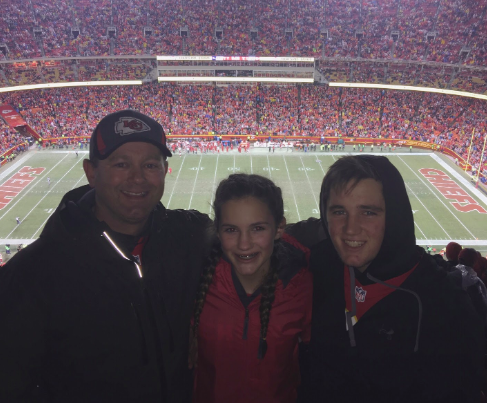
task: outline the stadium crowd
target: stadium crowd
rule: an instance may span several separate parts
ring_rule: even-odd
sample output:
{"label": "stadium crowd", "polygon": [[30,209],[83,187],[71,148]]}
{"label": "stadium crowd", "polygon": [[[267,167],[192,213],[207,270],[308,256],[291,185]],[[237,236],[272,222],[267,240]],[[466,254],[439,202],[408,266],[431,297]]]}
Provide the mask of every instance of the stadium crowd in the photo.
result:
{"label": "stadium crowd", "polygon": [[[473,248],[464,248],[456,242],[452,241],[437,255],[435,255],[437,261],[441,267],[445,269],[448,273],[471,297],[478,312],[485,318],[487,314],[487,290],[485,286],[487,283],[487,259],[482,256],[481,253]],[[431,254],[431,247],[427,247],[427,251]]]}
{"label": "stadium crowd", "polygon": [[[420,86],[452,89],[478,93],[487,93],[487,71],[473,69],[465,67],[456,73],[452,67],[420,65],[404,63],[394,64],[371,62],[358,62],[322,61],[317,60],[315,65],[328,81],[347,82],[356,82]],[[12,64],[0,65],[0,86],[5,87],[9,86],[44,83],[82,81],[119,80],[141,80],[148,77],[156,66],[155,58],[149,59],[81,59],[79,64],[74,64],[70,61],[38,62],[29,62]],[[172,70],[168,75],[173,75]]]}
{"label": "stadium crowd", "polygon": [[[7,158],[12,158],[16,154],[24,151],[24,145],[23,145],[26,141],[24,137],[19,133],[8,126],[0,118],[0,162],[2,162]],[[10,150],[16,146],[12,157],[10,157],[7,155],[4,156],[3,154]]]}
{"label": "stadium crowd", "polygon": [[[0,96],[0,103],[7,103],[18,109],[25,120],[45,138],[60,137],[87,136],[100,118],[110,112],[127,108],[137,109],[155,118],[173,135],[205,135],[218,134],[308,136],[341,136],[370,138],[379,144],[381,138],[408,139],[425,141],[452,149],[466,160],[470,152],[469,160],[476,168],[480,162],[484,134],[487,130],[487,104],[482,100],[429,93],[359,89],[346,89],[324,86],[264,86],[260,85],[236,86],[150,84],[142,86],[67,88],[5,93]],[[473,145],[469,146],[473,132]]]}
{"label": "stadium crowd", "polygon": [[[485,20],[485,1],[463,0],[448,2],[404,0],[398,3],[386,0],[348,1],[330,0],[318,3],[310,0],[257,2],[244,2],[237,0],[223,2],[206,2],[201,0],[186,2],[171,0],[164,2],[129,0],[117,2],[84,0],[75,2],[36,0],[22,0],[14,2],[2,2],[3,9],[0,18],[0,43],[6,43],[9,49],[8,59],[69,56],[88,56],[152,54],[199,54],[280,55],[325,57],[360,57],[368,59],[389,59],[422,60],[446,63],[463,63],[467,65],[483,65],[487,55],[484,40],[487,34]],[[181,28],[187,29],[187,37],[183,39],[180,34]],[[469,48],[468,55],[460,56],[461,48]],[[214,28],[222,29],[217,39]],[[113,35],[108,34],[108,27],[114,27]],[[36,35],[34,29],[40,29],[42,33]],[[251,35],[251,29],[258,30]]]}

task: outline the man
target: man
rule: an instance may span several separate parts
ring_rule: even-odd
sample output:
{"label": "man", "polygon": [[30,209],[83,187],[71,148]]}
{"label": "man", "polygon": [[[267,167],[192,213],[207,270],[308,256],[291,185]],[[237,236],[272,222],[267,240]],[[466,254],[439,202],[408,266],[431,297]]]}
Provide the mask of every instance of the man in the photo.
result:
{"label": "man", "polygon": [[481,322],[466,295],[448,280],[445,272],[438,270],[433,258],[416,245],[413,216],[404,182],[398,170],[384,157],[360,155],[343,157],[331,166],[323,181],[320,199],[320,212],[327,239],[312,247],[310,265],[314,275],[312,334],[309,350],[310,362],[306,402],[476,402],[480,396],[484,338]]}
{"label": "man", "polygon": [[162,127],[154,119],[135,111],[125,110],[108,115],[99,122],[91,137],[89,158],[83,165],[89,185],[68,192],[44,229],[40,238],[11,260],[0,272],[0,402],[187,402],[192,389],[192,379],[186,364],[190,318],[210,221],[207,216],[192,211],[168,210],[160,203],[168,164],[166,158],[171,156]]}

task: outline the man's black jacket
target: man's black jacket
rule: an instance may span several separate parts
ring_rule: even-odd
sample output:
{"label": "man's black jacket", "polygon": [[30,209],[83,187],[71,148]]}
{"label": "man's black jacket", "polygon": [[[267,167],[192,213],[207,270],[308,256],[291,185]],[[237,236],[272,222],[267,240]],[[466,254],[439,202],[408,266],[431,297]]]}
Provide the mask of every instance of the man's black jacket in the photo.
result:
{"label": "man's black jacket", "polygon": [[39,239],[15,256],[0,271],[0,401],[11,402],[30,401],[65,402],[183,402],[190,399],[192,379],[187,367],[189,326],[194,298],[212,223],[207,216],[194,211],[166,210],[160,203],[152,214],[148,241],[143,251],[141,275],[130,254],[121,255],[111,243],[110,233],[105,225],[96,221],[76,204],[90,189],[86,186],[68,193],[48,222]]}

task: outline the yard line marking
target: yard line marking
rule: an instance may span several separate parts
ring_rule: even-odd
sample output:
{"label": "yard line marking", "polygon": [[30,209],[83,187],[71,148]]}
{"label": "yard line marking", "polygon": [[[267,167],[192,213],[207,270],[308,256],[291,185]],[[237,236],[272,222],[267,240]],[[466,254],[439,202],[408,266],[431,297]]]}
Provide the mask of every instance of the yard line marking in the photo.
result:
{"label": "yard line marking", "polygon": [[[43,179],[55,168],[70,154],[66,154],[63,158],[56,163],[49,171],[45,172],[44,176],[40,177],[39,176],[39,181],[35,182],[36,181],[30,182],[35,184],[32,187],[32,189],[40,183],[43,183],[42,179]],[[27,187],[22,191],[26,192],[13,204],[12,205],[0,218],[0,220],[16,206],[30,191],[25,191],[28,187]]]}
{"label": "yard line marking", "polygon": [[[53,211],[49,213],[48,217],[46,219],[36,231],[31,237],[32,239],[36,238],[37,233],[42,230],[45,224],[51,216],[56,210],[57,209],[52,209]],[[83,178],[85,178],[85,177],[84,173],[80,178],[73,186],[71,189],[72,190],[74,189]]]}
{"label": "yard line marking", "polygon": [[419,178],[422,183],[426,185],[426,186],[444,206],[467,231],[473,238],[477,238],[463,223],[443,201],[437,194],[436,192],[436,188],[432,190],[429,184],[430,183],[429,181],[425,182],[406,162],[400,157],[398,158]]}
{"label": "yard line marking", "polygon": [[[75,164],[60,178],[60,180],[55,182],[55,183],[49,190],[32,208],[24,217],[23,215],[22,221],[24,221],[34,210],[49,194],[62,180],[70,171],[76,167],[81,160],[76,160]],[[7,235],[7,239],[18,227],[19,226],[15,226],[13,230]]]}
{"label": "yard line marking", "polygon": [[269,174],[269,178],[272,179],[271,171],[270,166],[269,160],[269,156],[267,154],[268,169]]}
{"label": "yard line marking", "polygon": [[287,173],[290,184],[293,197],[297,213],[298,217],[298,221],[301,221],[301,219],[297,203],[294,191],[292,184],[292,181],[290,177],[290,172],[289,172],[286,160],[286,158],[282,155],[286,168]]}
{"label": "yard line marking", "polygon": [[[417,193],[413,192],[409,185],[405,182],[406,186],[409,190],[416,198],[419,202],[425,209],[439,226],[444,232],[447,236],[448,238],[452,238],[436,219],[434,216],[423,203],[420,199],[416,194]],[[413,221],[416,223],[416,220]]]}
{"label": "yard line marking", "polygon": [[421,233],[426,240],[426,236],[419,226],[416,222],[415,223],[414,221],[415,225]]}
{"label": "yard line marking", "polygon": [[194,182],[192,191],[188,207],[188,211],[191,207],[191,205],[195,189],[195,188],[197,181],[198,175],[200,170],[202,158],[202,155],[200,155],[200,158],[198,167]]}
{"label": "yard line marking", "polygon": [[302,158],[301,156],[299,157],[305,172],[308,182],[309,183],[312,194],[315,201],[316,206],[317,206],[319,212],[319,204],[316,198],[311,182],[307,173],[307,171]]}
{"label": "yard line marking", "polygon": [[324,176],[326,174],[322,166],[321,160],[318,160],[317,158],[316,163],[317,161],[319,165],[321,170],[322,170]]}
{"label": "yard line marking", "polygon": [[177,182],[179,178],[179,176],[182,170],[186,156],[186,154],[185,153],[177,176],[172,190],[166,208],[169,208],[170,203],[172,199]]}
{"label": "yard line marking", "polygon": [[253,173],[253,168],[252,159],[252,155],[253,154],[249,153],[250,157],[251,172],[252,175]]}
{"label": "yard line marking", "polygon": [[209,214],[211,214],[212,213],[213,199],[215,193],[216,187],[216,176],[218,167],[219,155],[217,155],[217,159],[215,169],[213,181],[212,191],[211,196],[211,200],[209,210]]}

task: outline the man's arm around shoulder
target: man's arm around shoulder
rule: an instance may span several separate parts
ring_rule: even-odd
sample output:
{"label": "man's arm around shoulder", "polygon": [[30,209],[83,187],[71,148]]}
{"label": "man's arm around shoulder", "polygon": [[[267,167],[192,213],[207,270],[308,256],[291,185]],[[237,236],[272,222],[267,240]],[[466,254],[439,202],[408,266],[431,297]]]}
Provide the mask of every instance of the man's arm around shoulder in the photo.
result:
{"label": "man's arm around shoulder", "polygon": [[303,220],[296,223],[288,224],[285,231],[296,239],[303,245],[309,248],[311,248],[320,242],[327,238],[326,233],[323,227],[321,220],[319,218],[311,217],[306,220]]}

